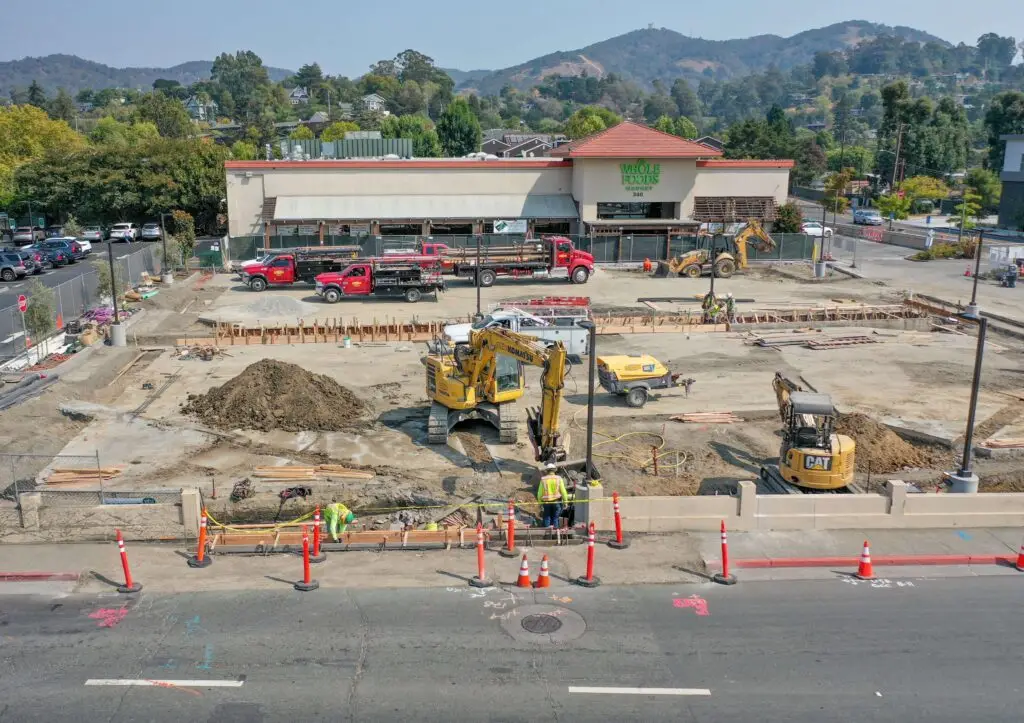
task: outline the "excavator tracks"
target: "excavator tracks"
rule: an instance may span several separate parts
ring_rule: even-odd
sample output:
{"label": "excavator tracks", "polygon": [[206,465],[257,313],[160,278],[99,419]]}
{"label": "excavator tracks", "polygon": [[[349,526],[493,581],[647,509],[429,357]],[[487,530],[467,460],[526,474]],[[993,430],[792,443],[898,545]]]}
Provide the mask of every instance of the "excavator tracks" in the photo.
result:
{"label": "excavator tracks", "polygon": [[428,443],[433,444],[447,444],[449,432],[448,421],[449,409],[437,402],[433,402],[430,409],[427,432],[428,434]]}
{"label": "excavator tracks", "polygon": [[786,481],[780,474],[777,467],[771,466],[766,466],[760,468],[759,493],[763,490],[768,494],[853,494],[864,490],[856,489],[854,485],[841,488],[827,490],[823,489],[803,488]]}
{"label": "excavator tracks", "polygon": [[498,420],[499,442],[505,444],[513,444],[517,442],[518,420],[518,408],[514,401],[498,405]]}

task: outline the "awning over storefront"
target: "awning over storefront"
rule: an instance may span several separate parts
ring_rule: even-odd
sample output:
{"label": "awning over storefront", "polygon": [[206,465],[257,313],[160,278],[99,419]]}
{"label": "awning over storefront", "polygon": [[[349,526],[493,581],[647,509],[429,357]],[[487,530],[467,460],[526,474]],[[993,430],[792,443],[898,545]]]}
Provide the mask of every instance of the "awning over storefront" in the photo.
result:
{"label": "awning over storefront", "polygon": [[314,221],[431,220],[458,219],[462,220],[495,219],[578,219],[575,202],[569,194],[547,195],[438,195],[283,196],[277,197],[273,220],[280,222]]}

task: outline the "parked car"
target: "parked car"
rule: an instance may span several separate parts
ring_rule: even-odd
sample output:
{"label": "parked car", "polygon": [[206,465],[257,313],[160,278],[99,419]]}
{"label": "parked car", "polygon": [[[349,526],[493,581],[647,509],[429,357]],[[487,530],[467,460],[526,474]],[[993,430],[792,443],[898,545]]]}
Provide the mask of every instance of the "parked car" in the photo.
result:
{"label": "parked car", "polygon": [[50,226],[45,228],[44,232],[45,238],[58,238],[64,236],[64,232],[62,226]]}
{"label": "parked car", "polygon": [[90,254],[92,250],[92,245],[91,241],[83,238],[71,237],[66,236],[62,238],[75,240],[86,255]]}
{"label": "parked car", "polygon": [[37,259],[34,253],[27,251],[21,251],[17,253],[22,259],[26,269],[26,275],[37,275],[43,273],[43,266],[41,259]]}
{"label": "parked car", "polygon": [[13,237],[13,242],[24,244],[31,244],[44,239],[46,235],[37,227],[27,227],[17,227],[14,232]]}
{"label": "parked car", "polygon": [[833,235],[833,229],[827,227],[823,227],[821,223],[812,221],[805,221],[802,225],[801,232],[807,235],[817,238],[831,238]]}
{"label": "parked car", "polygon": [[141,233],[141,240],[160,240],[162,237],[162,233],[159,224],[155,223],[147,223],[142,226]]}
{"label": "parked car", "polygon": [[20,254],[16,252],[4,253],[0,255],[0,279],[6,282],[11,282],[25,277],[28,271]]}
{"label": "parked car", "polygon": [[32,272],[38,274],[48,267],[53,269],[56,265],[53,258],[53,252],[41,245],[29,247],[19,252],[22,256],[29,256],[37,268]]}
{"label": "parked car", "polygon": [[135,241],[138,237],[139,233],[138,227],[133,223],[119,223],[112,226],[110,232],[110,241],[120,240],[127,242]]}
{"label": "parked car", "polygon": [[87,240],[91,242],[101,242],[105,240],[106,236],[102,226],[87,226],[82,229],[82,232],[79,238],[83,240]]}
{"label": "parked car", "polygon": [[57,268],[74,262],[74,259],[69,250],[61,246],[53,246],[47,245],[46,242],[27,247],[28,251],[40,254],[48,265],[52,268]]}
{"label": "parked car", "polygon": [[883,219],[879,211],[875,209],[856,209],[853,213],[853,223],[863,225],[883,225]]}
{"label": "parked car", "polygon": [[64,250],[71,259],[67,262],[72,264],[80,259],[84,259],[86,255],[75,238],[54,238],[52,239],[47,239],[44,243],[47,247],[51,248]]}

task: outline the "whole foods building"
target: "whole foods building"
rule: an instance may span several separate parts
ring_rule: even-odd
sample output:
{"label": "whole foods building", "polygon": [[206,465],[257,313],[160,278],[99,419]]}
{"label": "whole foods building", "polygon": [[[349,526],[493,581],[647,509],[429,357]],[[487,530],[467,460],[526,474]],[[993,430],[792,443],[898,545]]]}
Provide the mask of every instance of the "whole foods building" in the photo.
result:
{"label": "whole foods building", "polygon": [[668,254],[672,238],[695,234],[702,222],[774,221],[777,206],[785,202],[792,161],[723,160],[716,149],[626,121],[600,134],[554,149],[552,157],[512,159],[475,158],[382,160],[232,161],[225,163],[230,237],[263,237],[266,247],[277,237],[299,237],[305,243],[364,237],[385,241],[390,237],[418,238],[533,237],[552,232],[591,239],[643,237]]}

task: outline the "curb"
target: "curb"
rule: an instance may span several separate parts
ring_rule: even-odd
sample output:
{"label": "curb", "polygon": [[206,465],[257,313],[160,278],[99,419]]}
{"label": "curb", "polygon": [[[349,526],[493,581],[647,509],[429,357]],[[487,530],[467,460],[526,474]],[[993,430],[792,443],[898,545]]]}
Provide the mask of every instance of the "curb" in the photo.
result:
{"label": "curb", "polygon": [[[876,566],[931,566],[954,565],[1014,565],[1017,559],[1016,555],[978,555],[952,554],[950,555],[906,555],[872,556],[872,564]],[[859,562],[859,557],[810,557],[796,558],[756,558],[732,560],[732,566],[745,569],[788,568],[842,567],[856,567]]]}
{"label": "curb", "polygon": [[78,582],[81,574],[72,572],[0,572],[0,582],[35,582],[58,581],[69,581]]}

